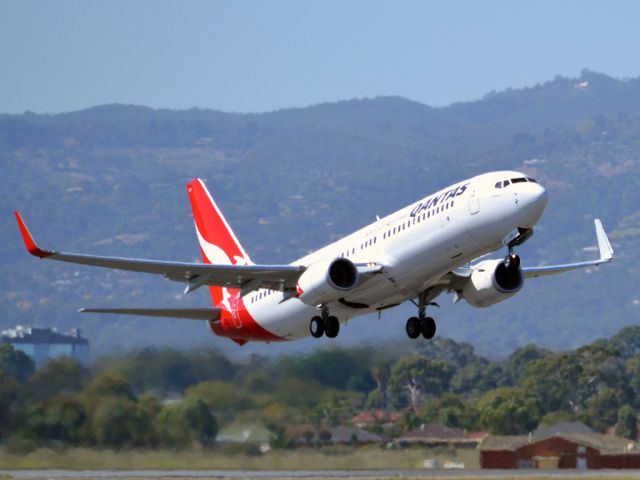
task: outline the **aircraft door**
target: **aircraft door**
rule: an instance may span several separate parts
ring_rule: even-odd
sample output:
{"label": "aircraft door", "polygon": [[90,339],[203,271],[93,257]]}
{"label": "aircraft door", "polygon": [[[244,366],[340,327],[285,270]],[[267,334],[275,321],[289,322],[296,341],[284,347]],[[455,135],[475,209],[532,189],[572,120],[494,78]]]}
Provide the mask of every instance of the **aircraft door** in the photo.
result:
{"label": "aircraft door", "polygon": [[474,189],[471,193],[469,197],[468,204],[469,212],[472,216],[473,215],[477,214],[479,211],[479,197],[478,199],[477,191]]}

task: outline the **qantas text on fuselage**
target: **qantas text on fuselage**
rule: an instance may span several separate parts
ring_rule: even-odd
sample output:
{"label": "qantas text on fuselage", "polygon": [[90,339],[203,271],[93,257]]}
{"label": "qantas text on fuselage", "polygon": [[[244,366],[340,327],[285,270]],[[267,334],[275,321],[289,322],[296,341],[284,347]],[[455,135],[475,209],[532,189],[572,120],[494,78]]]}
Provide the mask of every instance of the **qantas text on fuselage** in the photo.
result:
{"label": "qantas text on fuselage", "polygon": [[[77,254],[40,249],[17,211],[16,218],[27,249],[31,254],[45,259],[162,275],[171,280],[185,283],[185,294],[206,285],[210,291],[214,307],[187,309],[163,308],[83,308],[81,312],[124,314],[206,320],[213,332],[237,342],[292,340],[305,337],[337,337],[341,324],[353,317],[386,309],[407,301],[414,302],[417,312],[405,324],[407,336],[433,338],[437,325],[426,310],[441,293],[452,293],[455,301],[463,299],[475,307],[486,307],[511,297],[522,289],[526,279],[555,274],[608,262],[613,259],[613,251],[600,221],[594,220],[599,253],[597,259],[559,265],[536,267],[522,265],[515,249],[530,238],[547,205],[547,191],[534,179],[517,171],[496,171],[473,177],[428,196],[288,265],[255,265],[244,249],[201,180],[195,178],[187,186],[203,263],[173,262]],[[499,249],[506,250],[503,258],[476,260]]]}

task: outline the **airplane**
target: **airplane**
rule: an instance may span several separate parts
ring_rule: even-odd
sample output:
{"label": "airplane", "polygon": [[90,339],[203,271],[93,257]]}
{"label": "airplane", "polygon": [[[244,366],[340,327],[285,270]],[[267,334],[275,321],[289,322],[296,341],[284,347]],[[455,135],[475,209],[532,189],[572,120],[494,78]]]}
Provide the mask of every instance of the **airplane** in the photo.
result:
{"label": "airplane", "polygon": [[[186,283],[185,294],[208,285],[213,303],[213,308],[82,308],[79,312],[121,314],[206,320],[212,332],[242,345],[249,341],[280,341],[300,339],[308,336],[336,338],[342,325],[353,317],[385,310],[410,300],[417,309],[417,315],[406,320],[405,331],[410,338],[434,338],[437,322],[427,314],[427,307],[437,306],[435,299],[444,292],[453,293],[455,303],[462,299],[475,307],[487,307],[507,299],[522,290],[525,279],[556,274],[609,262],[613,259],[613,250],[599,219],[594,220],[599,253],[598,259],[551,266],[523,267],[515,249],[530,238],[548,203],[547,190],[533,178],[517,171],[498,171],[479,175],[452,185],[376,221],[347,236],[287,265],[256,265],[250,259],[201,179],[194,179],[186,185],[192,209],[196,232],[204,264],[109,257],[44,250],[37,245],[17,210],[15,216],[27,250],[34,256],[44,259],[161,275],[171,280]],[[503,247],[507,250],[505,258],[481,259]]]}

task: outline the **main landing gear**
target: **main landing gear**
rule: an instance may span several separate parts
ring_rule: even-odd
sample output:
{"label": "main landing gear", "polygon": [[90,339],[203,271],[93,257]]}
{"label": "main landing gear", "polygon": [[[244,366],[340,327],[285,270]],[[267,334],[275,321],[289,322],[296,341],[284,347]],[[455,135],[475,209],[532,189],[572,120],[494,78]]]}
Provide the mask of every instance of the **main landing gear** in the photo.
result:
{"label": "main landing gear", "polygon": [[328,309],[325,307],[322,308],[322,316],[313,316],[310,322],[310,333],[315,338],[319,338],[325,335],[329,338],[334,338],[338,335],[340,327],[340,323],[337,317],[329,315]]}
{"label": "main landing gear", "polygon": [[431,317],[426,316],[426,309],[427,305],[438,306],[435,302],[426,302],[425,294],[421,294],[419,298],[419,303],[415,304],[418,306],[418,317],[411,317],[407,320],[406,327],[406,331],[409,338],[414,339],[422,335],[426,339],[432,339],[436,333],[436,321]]}

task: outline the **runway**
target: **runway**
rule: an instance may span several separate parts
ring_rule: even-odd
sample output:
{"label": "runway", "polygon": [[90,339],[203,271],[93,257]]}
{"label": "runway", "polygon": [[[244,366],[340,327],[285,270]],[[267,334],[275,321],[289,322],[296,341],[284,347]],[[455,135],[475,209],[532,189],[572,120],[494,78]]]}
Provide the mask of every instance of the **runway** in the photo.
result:
{"label": "runway", "polygon": [[432,470],[329,470],[285,471],[213,470],[0,470],[0,477],[8,478],[36,480],[41,479],[71,479],[75,480],[92,479],[247,479],[320,479],[324,480],[345,478],[352,479],[424,479],[437,478],[456,479],[489,479],[518,478],[526,479],[559,478],[598,478],[625,479],[640,478],[640,470],[590,470],[584,471],[568,470]]}

